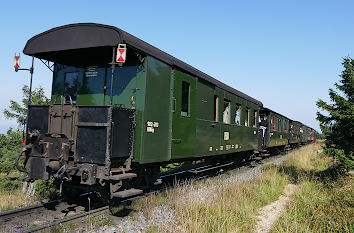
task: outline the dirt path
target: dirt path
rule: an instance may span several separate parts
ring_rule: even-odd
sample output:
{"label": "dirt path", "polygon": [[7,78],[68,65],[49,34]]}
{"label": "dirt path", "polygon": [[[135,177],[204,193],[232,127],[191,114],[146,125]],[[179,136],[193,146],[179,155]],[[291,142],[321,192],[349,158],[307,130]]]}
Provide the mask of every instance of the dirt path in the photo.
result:
{"label": "dirt path", "polygon": [[265,233],[269,232],[272,226],[279,218],[286,207],[291,198],[291,196],[294,192],[297,186],[292,184],[289,184],[285,186],[284,191],[285,194],[280,196],[278,200],[266,206],[265,206],[259,210],[259,214],[256,216],[257,220],[257,224],[255,232],[258,233]]}

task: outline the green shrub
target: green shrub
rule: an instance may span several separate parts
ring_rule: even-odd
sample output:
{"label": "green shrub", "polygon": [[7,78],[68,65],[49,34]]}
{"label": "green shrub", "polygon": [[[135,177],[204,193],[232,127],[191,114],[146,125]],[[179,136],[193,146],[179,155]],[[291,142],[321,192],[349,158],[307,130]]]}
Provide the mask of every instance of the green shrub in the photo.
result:
{"label": "green shrub", "polygon": [[39,180],[35,181],[35,187],[36,191],[35,195],[40,199],[54,199],[58,197],[59,196],[59,192],[54,183],[54,181],[55,180],[51,179],[47,181]]}
{"label": "green shrub", "polygon": [[17,156],[21,149],[22,132],[19,130],[13,130],[11,127],[7,132],[7,134],[0,134],[0,173],[9,173],[14,170],[15,170],[14,164]]}
{"label": "green shrub", "polygon": [[345,154],[344,150],[332,148],[324,148],[325,153],[330,156],[336,158],[343,167],[347,170],[353,170],[354,168],[354,154],[353,152],[349,152],[349,154]]}
{"label": "green shrub", "polygon": [[0,178],[0,190],[3,191],[12,191],[18,189],[22,186],[22,182],[17,180],[11,180],[6,177],[4,178]]}

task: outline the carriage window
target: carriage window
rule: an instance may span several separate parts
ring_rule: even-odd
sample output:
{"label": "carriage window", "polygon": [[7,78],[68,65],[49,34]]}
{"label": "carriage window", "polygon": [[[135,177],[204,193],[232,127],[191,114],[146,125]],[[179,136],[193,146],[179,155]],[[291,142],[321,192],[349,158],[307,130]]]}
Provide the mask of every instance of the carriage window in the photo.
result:
{"label": "carriage window", "polygon": [[249,125],[250,121],[250,109],[248,108],[246,108],[246,113],[245,122],[245,126],[249,126],[250,124]]}
{"label": "carriage window", "polygon": [[289,122],[290,121],[286,120],[286,132],[290,131],[289,130]]}
{"label": "carriage window", "polygon": [[229,101],[225,99],[224,102],[223,117],[223,122],[229,124],[230,124],[230,101]]}
{"label": "carriage window", "polygon": [[190,89],[190,84],[186,82],[182,81],[182,93],[181,110],[181,115],[184,116],[189,116],[189,107]]}
{"label": "carriage window", "polygon": [[280,133],[282,129],[281,128],[281,119],[279,117],[278,122],[278,130]]}
{"label": "carriage window", "polygon": [[272,130],[275,131],[275,118],[273,115],[271,119]]}
{"label": "carriage window", "polygon": [[77,89],[78,73],[76,72],[71,72],[69,73],[65,73],[64,88],[64,96],[67,104],[68,103],[76,103],[77,93]]}
{"label": "carriage window", "polygon": [[257,125],[257,112],[258,111],[254,110],[254,116],[253,127],[256,127]]}
{"label": "carriage window", "polygon": [[235,122],[236,125],[240,125],[241,117],[241,105],[237,104],[236,107]]}
{"label": "carriage window", "polygon": [[218,96],[214,95],[214,120],[216,123],[219,119],[218,118],[218,107],[219,103],[218,105],[219,100]]}

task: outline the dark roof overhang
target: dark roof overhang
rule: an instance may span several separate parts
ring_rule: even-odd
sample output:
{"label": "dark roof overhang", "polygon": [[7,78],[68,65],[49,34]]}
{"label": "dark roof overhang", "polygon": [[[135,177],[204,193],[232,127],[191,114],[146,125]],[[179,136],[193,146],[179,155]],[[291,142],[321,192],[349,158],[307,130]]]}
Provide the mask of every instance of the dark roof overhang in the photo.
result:
{"label": "dark roof overhang", "polygon": [[291,121],[291,119],[279,113],[268,108],[263,108],[265,107],[261,108],[261,111],[268,112],[272,112],[277,114]]}
{"label": "dark roof overhang", "polygon": [[154,57],[174,67],[176,67],[189,73],[192,75],[205,80],[227,91],[263,107],[263,103],[221,82],[193,67],[149,44],[118,28],[113,26],[91,23],[79,23],[66,25],[48,30],[33,37],[28,41],[23,51],[24,54],[54,62],[64,64],[76,61],[88,56],[94,51],[98,60],[110,62],[112,55],[112,47],[116,46],[120,43],[126,43],[128,47],[131,47],[139,51]]}

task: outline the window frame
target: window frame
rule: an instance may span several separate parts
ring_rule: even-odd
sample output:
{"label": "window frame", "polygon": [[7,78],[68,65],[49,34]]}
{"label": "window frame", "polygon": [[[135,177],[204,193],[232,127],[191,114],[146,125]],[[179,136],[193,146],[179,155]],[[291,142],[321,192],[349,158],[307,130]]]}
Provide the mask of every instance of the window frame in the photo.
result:
{"label": "window frame", "polygon": [[271,118],[271,127],[272,131],[275,131],[275,116],[272,115]]}
{"label": "window frame", "polygon": [[[224,102],[223,109],[223,117],[222,122],[226,124],[231,124],[231,101],[225,98],[224,99],[223,104]],[[224,113],[226,109],[225,106],[226,103],[227,105],[227,107],[229,111],[228,112],[228,118],[226,123],[224,120]]]}
{"label": "window frame", "polygon": [[244,124],[246,127],[250,127],[250,108],[248,107],[246,107],[246,116]]}
{"label": "window frame", "polygon": [[253,127],[256,128],[257,126],[257,115],[258,117],[257,111],[255,108],[253,111],[254,112],[253,116],[253,120],[254,122],[253,123]]}
{"label": "window frame", "polygon": [[[63,91],[63,95],[66,103],[70,103],[72,100],[72,103],[76,103],[79,92],[78,82],[79,80],[79,72],[75,71],[71,71],[69,72],[64,72],[64,76]],[[69,75],[70,74],[75,74],[75,79],[73,79],[75,84],[74,83],[75,91],[75,96],[67,95],[71,97],[71,101],[70,98],[66,100],[67,92],[66,88],[67,89],[66,85],[67,81],[67,75]]]}
{"label": "window frame", "polygon": [[[242,105],[237,103],[236,104],[235,119],[235,123],[237,126],[241,126],[241,121]],[[237,113],[239,114],[238,117],[238,123],[237,120]]]}
{"label": "window frame", "polygon": [[213,118],[214,122],[219,122],[219,99],[218,95],[214,95],[213,108],[214,106],[214,114]]}
{"label": "window frame", "polygon": [[[181,84],[181,112],[181,116],[186,117],[190,117],[190,95],[191,87],[190,83],[186,81],[182,81]],[[187,104],[187,112],[182,110],[184,110],[186,109],[183,109],[184,103],[184,87],[183,85],[184,83],[188,85],[188,89]]]}

